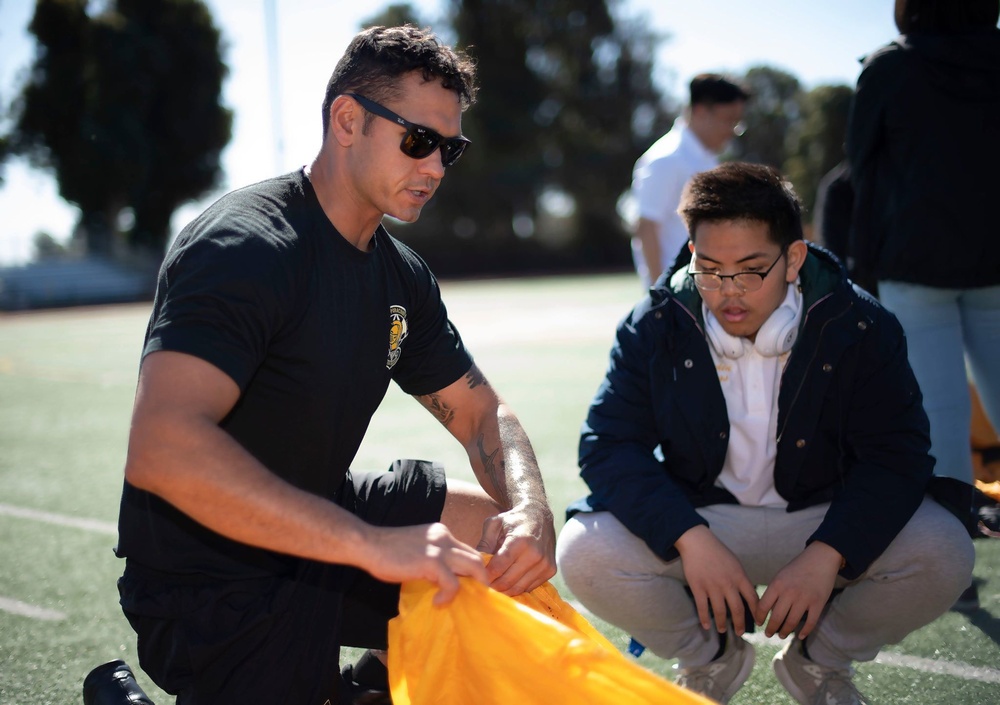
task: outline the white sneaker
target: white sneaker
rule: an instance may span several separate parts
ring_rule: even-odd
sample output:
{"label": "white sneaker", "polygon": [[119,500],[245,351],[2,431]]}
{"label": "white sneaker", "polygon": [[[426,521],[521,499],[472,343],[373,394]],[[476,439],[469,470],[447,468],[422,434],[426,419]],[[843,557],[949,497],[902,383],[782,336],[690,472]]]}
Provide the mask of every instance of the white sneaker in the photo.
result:
{"label": "white sneaker", "polygon": [[723,704],[728,702],[750,676],[755,658],[754,648],[742,638],[735,635],[731,627],[723,637],[726,641],[725,648],[721,656],[706,665],[681,669],[675,681],[677,685],[703,695]]}
{"label": "white sneaker", "polygon": [[869,705],[869,701],[857,690],[853,683],[853,669],[837,669],[822,666],[808,659],[802,652],[802,641],[793,636],[782,650],[774,658],[772,664],[778,680],[790,695],[801,705]]}

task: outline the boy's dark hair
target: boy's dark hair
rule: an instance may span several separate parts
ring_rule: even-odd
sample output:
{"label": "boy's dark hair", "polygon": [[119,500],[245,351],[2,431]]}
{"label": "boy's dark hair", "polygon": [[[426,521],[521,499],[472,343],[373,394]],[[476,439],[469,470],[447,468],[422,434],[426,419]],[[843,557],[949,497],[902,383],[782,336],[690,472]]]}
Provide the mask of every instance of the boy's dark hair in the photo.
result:
{"label": "boy's dark hair", "polygon": [[1000,17],[1000,0],[907,0],[901,17],[897,18],[897,26],[901,33],[908,34],[919,32],[940,33],[956,33],[982,29],[995,28]]}
{"label": "boy's dark hair", "polygon": [[741,162],[727,162],[713,169],[694,175],[685,188],[678,211],[685,221],[692,240],[698,226],[704,222],[735,221],[761,222],[767,225],[770,239],[783,248],[803,238],[800,202],[789,182],[785,181],[775,169],[764,165]]}
{"label": "boy's dark hair", "polygon": [[[328,131],[330,106],[337,96],[345,93],[356,92],[376,102],[382,103],[397,96],[399,79],[412,71],[420,71],[425,81],[439,80],[444,88],[457,93],[463,111],[475,102],[477,90],[474,61],[463,52],[443,45],[430,29],[418,29],[410,24],[396,27],[375,26],[364,30],[353,38],[329,79],[323,104],[323,136],[325,140]],[[366,131],[374,116],[366,113],[364,127]]]}
{"label": "boy's dark hair", "polygon": [[733,80],[719,74],[704,73],[696,76],[691,80],[689,88],[690,92],[690,106],[701,104],[709,106],[716,104],[724,104],[748,100],[751,94],[748,89]]}

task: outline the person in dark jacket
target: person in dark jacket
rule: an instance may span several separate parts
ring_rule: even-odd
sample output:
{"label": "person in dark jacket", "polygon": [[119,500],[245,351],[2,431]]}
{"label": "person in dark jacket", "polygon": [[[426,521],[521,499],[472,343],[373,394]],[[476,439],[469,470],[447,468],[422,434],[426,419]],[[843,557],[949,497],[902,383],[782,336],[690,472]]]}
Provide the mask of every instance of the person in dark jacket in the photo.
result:
{"label": "person in dark jacket", "polygon": [[[971,542],[960,521],[926,494],[933,467],[920,390],[907,363],[905,339],[895,318],[847,278],[839,259],[803,240],[799,200],[777,172],[763,165],[729,163],[693,177],[679,208],[691,233],[689,265],[663,277],[619,325],[608,368],[581,432],[579,463],[591,495],[572,506],[557,543],[557,563],[568,587],[592,613],[627,631],[659,657],[679,659],[679,683],[725,704],[744,683],[753,667],[754,650],[742,637],[751,620],[783,638],[796,634],[775,659],[774,670],[781,683],[799,703],[862,703],[851,679],[853,662],[873,660],[883,645],[896,642],[946,611],[968,582],[974,560]],[[768,585],[759,600],[756,585]]]}
{"label": "person in dark jacket", "polygon": [[[1000,428],[1000,370],[995,361],[1000,344],[1000,232],[995,215],[1000,149],[997,128],[1000,111],[1000,0],[896,0],[895,21],[902,35],[864,59],[848,124],[847,145],[856,197],[849,253],[860,282],[874,282],[881,302],[897,316],[907,336],[910,363],[924,395],[936,473],[972,483],[970,376],[992,425]],[[955,606],[965,612],[979,607],[974,583]]]}

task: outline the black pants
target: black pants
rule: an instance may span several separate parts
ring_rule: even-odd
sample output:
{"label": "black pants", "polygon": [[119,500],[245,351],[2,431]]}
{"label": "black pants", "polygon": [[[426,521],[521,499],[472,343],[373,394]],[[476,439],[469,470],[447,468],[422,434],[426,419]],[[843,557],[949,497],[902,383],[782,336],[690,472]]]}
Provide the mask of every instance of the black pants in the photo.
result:
{"label": "black pants", "polygon": [[[122,608],[137,634],[140,666],[164,691],[178,696],[177,705],[273,704],[320,705],[337,703],[340,683],[339,654],[340,645],[385,649],[387,642],[387,623],[398,611],[399,586],[378,581],[362,571],[349,567],[302,560],[293,575],[222,582],[205,578],[164,574],[144,567],[129,559],[119,585]],[[439,521],[447,489],[442,466],[423,461],[397,460],[387,473],[351,474],[341,502],[343,507],[374,525],[405,526]]]}

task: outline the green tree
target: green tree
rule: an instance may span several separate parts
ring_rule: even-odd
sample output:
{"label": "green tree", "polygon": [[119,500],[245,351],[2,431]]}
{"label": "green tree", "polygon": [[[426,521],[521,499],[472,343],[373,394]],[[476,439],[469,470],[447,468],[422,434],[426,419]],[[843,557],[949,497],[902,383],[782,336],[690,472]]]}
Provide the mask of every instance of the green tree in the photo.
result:
{"label": "green tree", "polygon": [[[618,0],[451,0],[450,19],[459,46],[467,47],[477,61],[481,87],[477,104],[463,119],[463,130],[474,143],[412,230],[415,236],[427,238],[421,247],[438,270],[453,271],[488,267],[505,269],[625,263],[629,256],[622,224],[616,214],[617,200],[630,183],[633,162],[670,123],[661,96],[651,80],[657,37],[642,20],[617,17]],[[570,223],[559,231],[553,221]]]}
{"label": "green tree", "polygon": [[747,130],[735,143],[732,156],[745,161],[766,164],[779,169],[783,167],[788,153],[787,137],[792,126],[799,120],[802,91],[798,79],[790,73],[769,66],[757,66],[748,70],[742,80],[753,94],[746,107],[743,121]]}
{"label": "green tree", "polygon": [[784,166],[784,173],[792,181],[803,203],[809,211],[813,211],[816,201],[818,184],[824,175],[845,158],[844,143],[846,137],[847,119],[854,92],[851,87],[844,85],[821,85],[811,90],[803,96],[800,102],[800,118],[793,127],[789,141],[789,154]]}
{"label": "green tree", "polygon": [[80,232],[90,252],[111,252],[120,237],[130,248],[162,257],[172,213],[180,205],[213,189],[221,181],[220,153],[231,137],[232,112],[220,104],[222,84],[228,70],[222,60],[222,40],[202,0],[113,0],[97,5],[102,9],[91,16],[88,0],[38,0],[29,29],[37,39],[36,55],[28,80],[15,104],[15,123],[10,137],[13,151],[26,155],[34,165],[54,172],[61,196],[81,209]]}

